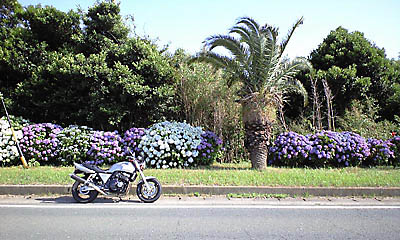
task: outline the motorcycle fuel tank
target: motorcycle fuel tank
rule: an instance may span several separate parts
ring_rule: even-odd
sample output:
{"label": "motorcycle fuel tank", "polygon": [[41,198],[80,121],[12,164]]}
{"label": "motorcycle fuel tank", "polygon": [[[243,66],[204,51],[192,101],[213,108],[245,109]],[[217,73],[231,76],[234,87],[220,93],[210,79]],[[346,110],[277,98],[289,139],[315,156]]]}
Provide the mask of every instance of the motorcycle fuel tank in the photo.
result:
{"label": "motorcycle fuel tank", "polygon": [[122,171],[132,173],[135,171],[135,168],[132,163],[128,162],[120,162],[111,166],[111,168],[106,172],[110,172],[111,173],[117,171]]}

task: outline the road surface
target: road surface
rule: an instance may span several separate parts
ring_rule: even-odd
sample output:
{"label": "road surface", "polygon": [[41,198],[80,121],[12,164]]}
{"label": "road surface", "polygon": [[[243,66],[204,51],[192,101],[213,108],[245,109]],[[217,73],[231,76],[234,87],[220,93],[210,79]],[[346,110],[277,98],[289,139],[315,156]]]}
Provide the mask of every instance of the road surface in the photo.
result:
{"label": "road surface", "polygon": [[135,198],[119,202],[114,202],[110,199],[100,199],[92,204],[75,204],[70,196],[48,197],[4,197],[0,198],[0,239],[400,239],[400,229],[398,225],[400,218],[400,199],[385,199],[381,200],[369,199],[269,199],[265,200],[255,199],[237,199],[229,200],[225,198],[162,198],[154,204],[139,203]]}

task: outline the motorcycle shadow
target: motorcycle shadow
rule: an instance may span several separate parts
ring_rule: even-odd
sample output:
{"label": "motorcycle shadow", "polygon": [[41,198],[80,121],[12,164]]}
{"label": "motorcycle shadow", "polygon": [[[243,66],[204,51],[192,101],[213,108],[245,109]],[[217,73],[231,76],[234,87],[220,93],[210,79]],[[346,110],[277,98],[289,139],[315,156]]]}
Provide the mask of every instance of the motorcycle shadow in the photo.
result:
{"label": "motorcycle shadow", "polygon": [[[36,201],[40,201],[42,203],[46,203],[65,204],[69,204],[67,203],[74,204],[80,204],[82,203],[78,203],[70,196],[60,196],[58,197],[47,197],[35,198]],[[141,203],[141,201],[140,200],[132,199],[123,199],[115,198],[106,197],[102,198],[98,198],[90,204],[95,204],[114,203]]]}

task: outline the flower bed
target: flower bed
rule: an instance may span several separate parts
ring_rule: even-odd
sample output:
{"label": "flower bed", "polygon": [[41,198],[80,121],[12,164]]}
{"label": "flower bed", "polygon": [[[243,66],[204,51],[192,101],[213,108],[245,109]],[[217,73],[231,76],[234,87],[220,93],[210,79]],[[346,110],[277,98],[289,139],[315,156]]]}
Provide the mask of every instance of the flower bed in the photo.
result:
{"label": "flower bed", "polygon": [[[137,128],[132,128],[126,131],[122,137],[118,132],[97,131],[84,126],[70,126],[65,128],[51,123],[32,124],[19,127],[17,133],[23,153],[29,164],[50,165],[70,165],[74,162],[87,162],[93,164],[110,164],[121,161],[125,161],[125,156],[132,153],[145,159],[150,167],[163,168],[185,167],[211,164],[216,158],[220,157],[222,141],[212,132],[206,131],[199,127],[193,127],[186,123],[170,122],[163,122],[153,125],[149,129]],[[12,139],[8,123],[2,120],[0,136],[0,162],[2,166],[16,165],[21,164],[18,160],[18,152]]]}
{"label": "flower bed", "polygon": [[304,136],[293,132],[284,133],[279,135],[276,139],[274,143],[270,148],[270,156],[269,164],[277,166],[288,166],[293,167],[298,166],[302,167],[306,166],[313,167],[334,167],[357,166],[399,165],[399,156],[400,137],[394,137],[389,140],[366,139],[357,134],[350,132],[339,132],[323,131],[318,133]]}

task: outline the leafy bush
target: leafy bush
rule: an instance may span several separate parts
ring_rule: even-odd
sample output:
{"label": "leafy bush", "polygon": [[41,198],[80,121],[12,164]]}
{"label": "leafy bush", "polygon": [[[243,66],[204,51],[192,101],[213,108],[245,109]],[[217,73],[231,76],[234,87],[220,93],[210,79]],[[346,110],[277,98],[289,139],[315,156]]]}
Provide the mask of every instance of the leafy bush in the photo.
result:
{"label": "leafy bush", "polygon": [[60,149],[59,148],[60,142],[57,136],[63,129],[61,126],[55,124],[49,123],[40,123],[26,126],[22,128],[23,136],[21,140],[21,149],[25,155],[28,161],[32,164],[36,162],[40,164],[54,165],[58,165],[60,161],[59,156]]}
{"label": "leafy bush", "polygon": [[151,167],[162,168],[186,167],[210,164],[218,154],[218,147],[223,143],[217,137],[209,132],[205,132],[199,127],[194,127],[186,123],[172,122],[167,121],[152,125],[150,128],[145,130],[145,134],[142,138],[138,146],[141,152],[140,154]]}
{"label": "leafy bush", "polygon": [[353,132],[359,134],[365,138],[384,139],[388,139],[392,136],[390,134],[392,130],[397,128],[399,126],[399,122],[391,122],[387,120],[382,121],[378,121],[379,115],[377,114],[378,110],[377,106],[372,100],[366,100],[362,102],[358,101],[353,101],[350,106],[345,112],[343,116],[337,118],[337,124],[341,131],[348,131]]}
{"label": "leafy bush", "polygon": [[310,163],[306,164],[314,167],[323,166],[327,166],[332,163],[335,156],[335,136],[333,132],[327,132],[323,131],[316,134],[312,134],[305,136],[311,143],[311,149],[309,153],[309,157]]}
{"label": "leafy bush", "polygon": [[60,142],[59,149],[59,156],[61,159],[61,165],[72,165],[74,161],[79,161],[86,160],[87,156],[87,152],[90,150],[91,146],[90,141],[92,133],[93,135],[94,130],[85,126],[80,126],[72,125],[68,127],[63,129],[57,136]]}

